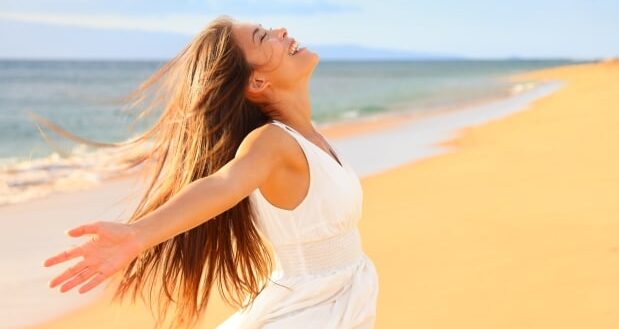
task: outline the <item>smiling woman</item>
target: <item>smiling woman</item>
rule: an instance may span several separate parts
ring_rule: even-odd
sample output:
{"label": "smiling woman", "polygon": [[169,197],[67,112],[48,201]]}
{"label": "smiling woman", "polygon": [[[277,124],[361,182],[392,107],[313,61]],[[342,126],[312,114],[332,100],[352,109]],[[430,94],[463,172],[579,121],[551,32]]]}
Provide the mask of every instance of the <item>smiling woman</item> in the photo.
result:
{"label": "smiling woman", "polygon": [[150,282],[150,288],[159,287],[157,325],[162,324],[171,303],[175,304],[174,328],[193,326],[204,313],[213,287],[217,284],[225,301],[240,309],[218,328],[373,328],[378,289],[377,270],[362,249],[357,224],[361,217],[362,192],[359,178],[346,161],[337,154],[312,123],[308,84],[319,58],[317,54],[298,45],[285,28],[271,29],[222,16],[214,20],[186,46],[180,54],[156,72],[135,91],[133,106],[139,106],[151,88],[158,87],[153,103],[146,105],[141,117],[161,103],[165,109],[157,122],[134,140],[118,144],[87,142],[97,146],[136,147],[154,139],[147,152],[118,160],[130,163],[129,168],[148,161],[154,162],[148,169],[151,181],[139,204],[126,223],[97,221],[68,230],[70,237],[92,234],[92,240],[47,259],[43,265],[50,266],[78,257],[84,259],[50,281],[50,288],[62,284],[62,293],[87,281],[78,291],[85,293],[119,271],[123,276],[114,297],[122,299],[130,290],[134,299]]}

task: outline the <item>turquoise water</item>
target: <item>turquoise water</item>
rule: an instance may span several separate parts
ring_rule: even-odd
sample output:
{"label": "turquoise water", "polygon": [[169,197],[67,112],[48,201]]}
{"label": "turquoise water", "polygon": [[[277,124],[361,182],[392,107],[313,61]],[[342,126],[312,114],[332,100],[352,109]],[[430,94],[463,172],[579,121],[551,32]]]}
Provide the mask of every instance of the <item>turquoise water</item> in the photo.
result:
{"label": "turquoise water", "polygon": [[[119,141],[127,138],[133,133],[127,129],[132,119],[131,114],[121,111],[121,104],[114,104],[114,99],[127,94],[159,66],[161,62],[92,62],[50,61],[0,61],[0,161],[37,158],[50,155],[54,152],[44,141],[36,126],[25,113],[32,111],[53,120],[78,135],[106,142]],[[322,62],[316,67],[310,86],[314,120],[318,123],[407,108],[414,110],[425,111],[444,106],[455,105],[461,102],[509,92],[511,85],[498,79],[503,76],[521,71],[564,64],[566,61],[447,61],[425,62],[410,61],[406,62]],[[154,120],[154,116],[135,128],[141,130]],[[63,139],[56,139],[59,145],[71,148]]]}
{"label": "turquoise water", "polygon": [[[45,130],[52,139],[54,147],[46,143],[34,122],[26,115],[30,111],[48,118],[80,136],[103,142],[118,142],[136,134],[128,128],[133,119],[132,114],[122,110],[122,105],[117,100],[126,95],[158,67],[162,62],[12,61],[0,61],[0,204],[12,203],[47,194],[51,191],[80,188],[106,179],[101,163],[110,155],[105,149],[94,152]],[[310,84],[313,118],[317,124],[396,111],[436,111],[491,97],[512,95],[531,87],[530,83],[515,85],[503,77],[524,71],[573,63],[560,60],[530,61],[507,61],[458,61],[320,62],[316,68]],[[157,118],[155,114],[136,125],[135,130],[141,130]]]}
{"label": "turquoise water", "polygon": [[422,111],[430,111],[492,96],[509,95],[514,85],[501,78],[511,74],[528,70],[565,64],[565,61],[394,61],[390,62],[332,62],[322,63],[317,67],[311,89],[315,118],[318,122],[402,109]]}

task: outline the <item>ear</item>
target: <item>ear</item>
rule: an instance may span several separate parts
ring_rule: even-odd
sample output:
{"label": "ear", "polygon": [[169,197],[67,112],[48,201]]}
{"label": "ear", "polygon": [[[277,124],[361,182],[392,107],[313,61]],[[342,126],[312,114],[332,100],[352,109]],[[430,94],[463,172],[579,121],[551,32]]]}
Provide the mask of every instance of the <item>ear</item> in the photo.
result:
{"label": "ear", "polygon": [[265,90],[270,86],[270,82],[266,80],[264,76],[255,75],[250,78],[250,82],[248,88],[249,92],[254,95],[262,93]]}

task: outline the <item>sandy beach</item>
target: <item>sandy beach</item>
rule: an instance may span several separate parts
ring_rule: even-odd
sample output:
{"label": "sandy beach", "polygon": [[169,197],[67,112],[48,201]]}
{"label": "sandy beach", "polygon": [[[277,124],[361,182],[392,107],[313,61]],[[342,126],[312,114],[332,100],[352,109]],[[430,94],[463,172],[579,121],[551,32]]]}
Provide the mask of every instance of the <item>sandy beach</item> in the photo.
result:
{"label": "sandy beach", "polygon": [[619,62],[599,64],[578,65],[540,71],[514,78],[559,79],[567,82],[563,88],[550,96],[534,102],[530,107],[507,118],[461,131],[461,136],[444,144],[457,147],[457,151],[428,159],[364,179],[365,202],[362,226],[367,253],[376,261],[381,280],[377,328],[617,328],[619,324],[619,197],[619,153],[615,152],[619,147]]}
{"label": "sandy beach", "polygon": [[[513,77],[518,80],[564,81],[563,87],[517,112],[483,124],[461,129],[456,137],[440,144],[453,150],[363,177],[364,201],[361,228],[364,249],[376,265],[381,280],[376,328],[619,328],[619,197],[619,152],[619,106],[619,62],[573,65],[537,71]],[[153,321],[145,305],[109,304],[114,280],[86,305],[31,328],[152,328]],[[67,209],[45,208],[62,201],[66,206],[77,199],[88,201],[104,189],[108,198],[120,189],[124,191],[134,183],[121,179],[95,191],[70,193],[0,209],[2,216],[39,216],[44,212],[51,217],[39,230],[57,230],[52,217],[65,215]],[[336,125],[324,129],[325,136],[334,139],[393,129],[418,118],[393,117],[371,122]],[[212,328],[234,311],[214,296],[201,328]],[[90,209],[90,216],[105,216],[104,206],[91,200]],[[75,224],[89,220],[76,213]],[[30,256],[42,259],[49,250]],[[49,273],[61,271],[60,266]]]}

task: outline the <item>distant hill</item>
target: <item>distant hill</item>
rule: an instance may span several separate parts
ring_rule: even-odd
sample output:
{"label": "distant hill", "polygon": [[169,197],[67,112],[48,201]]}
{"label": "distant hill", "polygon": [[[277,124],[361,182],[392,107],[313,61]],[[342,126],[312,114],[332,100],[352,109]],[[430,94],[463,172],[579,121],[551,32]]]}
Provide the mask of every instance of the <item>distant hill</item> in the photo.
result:
{"label": "distant hill", "polygon": [[388,60],[405,59],[413,59],[417,60],[426,59],[439,59],[443,60],[454,59],[462,59],[465,57],[451,54],[442,54],[423,52],[417,52],[397,50],[388,49],[374,48],[350,44],[337,44],[335,45],[308,45],[308,48],[318,53],[322,59],[333,60],[379,60],[384,59]]}
{"label": "distant hill", "polygon": [[[113,30],[60,26],[42,24],[0,21],[0,35],[2,42],[0,49],[0,58],[25,59],[62,59],[147,60],[155,60],[168,59],[175,55],[192,37],[188,35],[162,32],[152,32],[132,30]],[[464,57],[448,54],[440,54],[373,48],[350,44],[337,44],[335,45],[308,45],[308,47],[319,54],[322,60],[345,60],[418,59],[460,59]]]}

